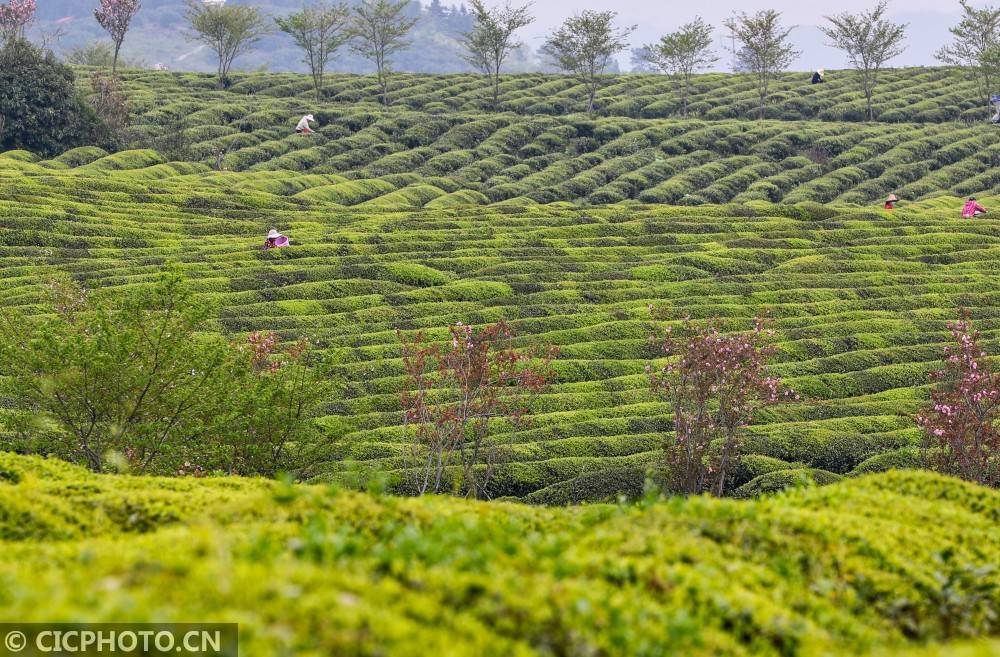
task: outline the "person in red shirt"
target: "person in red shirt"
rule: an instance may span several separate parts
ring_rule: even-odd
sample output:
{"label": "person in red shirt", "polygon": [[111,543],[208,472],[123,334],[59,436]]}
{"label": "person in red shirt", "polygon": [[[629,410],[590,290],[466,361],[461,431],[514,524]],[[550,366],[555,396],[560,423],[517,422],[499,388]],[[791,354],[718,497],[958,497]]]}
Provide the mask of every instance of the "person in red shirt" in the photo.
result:
{"label": "person in red shirt", "polygon": [[885,203],[884,208],[888,210],[893,210],[896,204],[900,199],[894,194],[890,194],[887,199]]}
{"label": "person in red shirt", "polygon": [[962,218],[972,218],[984,214],[988,211],[976,201],[975,197],[970,197],[964,206],[962,212]]}

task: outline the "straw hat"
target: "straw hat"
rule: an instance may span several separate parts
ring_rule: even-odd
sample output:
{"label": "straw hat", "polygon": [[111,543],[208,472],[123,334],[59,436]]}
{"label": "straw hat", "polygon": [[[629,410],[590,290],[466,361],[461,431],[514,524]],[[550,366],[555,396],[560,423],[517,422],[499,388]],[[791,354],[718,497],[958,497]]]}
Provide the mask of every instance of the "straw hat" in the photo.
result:
{"label": "straw hat", "polygon": [[890,194],[887,199],[887,202],[894,202],[899,201],[899,198],[894,194]]}
{"label": "straw hat", "polygon": [[281,233],[279,233],[276,229],[272,229],[268,232],[267,237],[267,239],[276,239],[283,236]]}
{"label": "straw hat", "polygon": [[819,68],[817,71],[821,76],[825,75],[825,69],[823,68]]}

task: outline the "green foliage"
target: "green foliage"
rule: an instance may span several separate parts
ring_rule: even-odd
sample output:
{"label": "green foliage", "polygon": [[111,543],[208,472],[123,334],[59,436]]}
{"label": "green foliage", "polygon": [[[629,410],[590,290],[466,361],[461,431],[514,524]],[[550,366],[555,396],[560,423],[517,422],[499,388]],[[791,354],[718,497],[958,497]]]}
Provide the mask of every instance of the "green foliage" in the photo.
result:
{"label": "green foliage", "polygon": [[200,42],[214,52],[217,58],[217,77],[220,86],[226,86],[229,72],[236,58],[254,48],[263,36],[271,32],[271,26],[260,9],[254,6],[219,3],[205,3],[198,0],[186,0],[186,8],[185,17],[191,29],[189,38]]}
{"label": "green foliage", "polygon": [[824,470],[804,468],[791,468],[793,469],[777,470],[760,475],[736,489],[735,496],[741,498],[748,498],[757,497],[764,494],[773,493],[791,488],[806,487],[831,484],[840,480],[840,476]]}
{"label": "green foliage", "polygon": [[[403,499],[248,479],[165,479],[95,476],[57,461],[0,454],[0,531],[4,585],[0,611],[11,618],[36,618],[40,608],[55,616],[119,622],[172,618],[213,618],[219,613],[241,618],[241,651],[249,655],[295,653],[417,655],[432,649],[455,655],[617,654],[806,656],[820,654],[892,654],[919,641],[987,637],[999,629],[987,611],[1000,603],[1000,574],[988,567],[998,561],[998,493],[927,473],[891,473],[751,503],[697,499],[625,507],[605,506],[550,509],[439,498]],[[100,590],[101,605],[79,592]]]}
{"label": "green foliage", "polygon": [[53,156],[75,147],[92,144],[100,123],[94,113],[85,103],[74,87],[75,77],[71,68],[58,62],[51,52],[44,53],[25,40],[15,39],[0,47],[0,87],[4,90],[0,97],[0,151],[22,149],[47,156]]}
{"label": "green foliage", "polygon": [[308,6],[288,16],[274,18],[278,28],[290,36],[304,53],[304,60],[312,76],[317,100],[321,100],[326,67],[330,59],[348,40],[347,24],[348,10],[345,4],[330,5],[322,1]]}
{"label": "green foliage", "polygon": [[318,402],[326,401],[329,387],[319,371],[311,369],[302,360],[305,346],[279,353],[274,337],[255,334],[245,346],[204,332],[214,313],[176,274],[169,274],[153,285],[134,288],[118,300],[95,299],[69,281],[57,279],[49,283],[51,300],[44,314],[29,318],[11,312],[0,325],[0,377],[4,396],[13,402],[12,412],[0,419],[13,433],[7,448],[61,457],[85,464],[96,472],[117,469],[159,473],[198,473],[219,470],[231,473],[273,475],[280,469],[305,467],[303,451],[314,446],[312,421]]}

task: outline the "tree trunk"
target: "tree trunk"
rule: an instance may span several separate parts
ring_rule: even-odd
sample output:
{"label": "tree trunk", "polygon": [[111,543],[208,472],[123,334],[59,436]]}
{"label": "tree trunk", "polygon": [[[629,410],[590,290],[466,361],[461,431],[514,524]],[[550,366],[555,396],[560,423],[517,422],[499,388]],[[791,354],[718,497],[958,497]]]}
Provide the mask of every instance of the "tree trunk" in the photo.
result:
{"label": "tree trunk", "polygon": [[119,59],[119,55],[121,44],[121,42],[116,42],[115,47],[113,58],[112,77],[116,75],[118,59]]}
{"label": "tree trunk", "polygon": [[685,78],[683,98],[683,117],[686,118],[688,117],[688,106],[690,90],[690,76],[686,76]]}

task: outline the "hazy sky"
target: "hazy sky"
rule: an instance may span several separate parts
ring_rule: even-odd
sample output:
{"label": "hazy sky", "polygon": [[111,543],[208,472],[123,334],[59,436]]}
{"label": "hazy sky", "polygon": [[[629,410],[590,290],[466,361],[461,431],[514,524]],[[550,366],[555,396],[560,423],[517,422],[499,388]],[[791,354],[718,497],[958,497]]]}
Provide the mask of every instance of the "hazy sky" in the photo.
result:
{"label": "hazy sky", "polygon": [[[585,9],[614,10],[619,12],[622,25],[633,24],[639,26],[633,40],[638,44],[655,40],[658,36],[699,15],[716,26],[735,10],[750,12],[764,8],[772,8],[782,12],[788,24],[800,25],[792,35],[803,54],[795,68],[806,70],[818,67],[837,68],[845,65],[842,55],[825,47],[825,37],[814,27],[822,23],[824,15],[845,11],[858,11],[871,7],[875,0],[838,0],[834,2],[817,2],[813,0],[761,0],[757,2],[737,2],[733,0],[697,0],[693,2],[653,2],[646,0],[536,0],[532,6],[538,21],[524,32],[525,40],[534,46],[539,45],[544,34],[568,15]],[[890,17],[911,24],[907,52],[892,63],[896,66],[934,64],[933,53],[950,38],[947,28],[956,22],[960,12],[958,0],[896,0],[890,3]],[[446,5],[458,0],[442,0]],[[977,7],[983,2],[972,1]]]}

